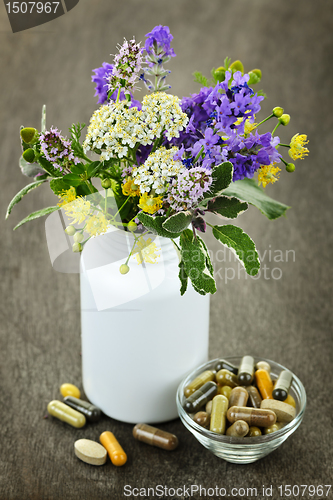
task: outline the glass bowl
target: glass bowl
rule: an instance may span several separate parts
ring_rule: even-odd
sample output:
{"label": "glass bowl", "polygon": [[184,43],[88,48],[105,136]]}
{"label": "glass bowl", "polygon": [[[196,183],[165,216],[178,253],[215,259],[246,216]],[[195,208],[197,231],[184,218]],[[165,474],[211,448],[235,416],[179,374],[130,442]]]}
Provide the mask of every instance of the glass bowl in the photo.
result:
{"label": "glass bowl", "polygon": [[[185,402],[184,388],[196,377],[205,370],[214,370],[215,363],[220,359],[224,359],[238,366],[243,356],[218,358],[201,365],[187,376],[181,383],[178,388],[176,398],[179,417],[185,426],[196,438],[201,444],[217,456],[229,462],[244,464],[253,462],[267,455],[279,447],[301,424],[306,406],[306,393],[303,385],[296,375],[293,374],[293,378],[290,393],[294,397],[296,404],[296,417],[281,429],[273,433],[256,437],[246,438],[231,437],[214,433],[198,425],[183,408],[184,400]],[[265,361],[269,363],[271,367],[271,376],[276,379],[280,372],[287,369],[283,366],[273,361],[262,358],[254,357],[256,363],[260,361]]]}

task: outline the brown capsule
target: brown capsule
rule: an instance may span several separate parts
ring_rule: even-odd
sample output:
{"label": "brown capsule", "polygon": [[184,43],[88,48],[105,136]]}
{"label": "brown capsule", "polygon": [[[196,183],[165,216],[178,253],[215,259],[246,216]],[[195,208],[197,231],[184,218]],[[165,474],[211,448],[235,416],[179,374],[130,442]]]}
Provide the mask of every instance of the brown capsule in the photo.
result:
{"label": "brown capsule", "polygon": [[250,425],[248,435],[247,433],[246,437],[257,437],[262,435],[261,429],[259,427],[253,426],[251,426]]}
{"label": "brown capsule", "polygon": [[229,387],[233,388],[239,385],[238,382],[237,376],[229,371],[225,369],[221,369],[216,375],[216,379],[218,383],[222,386],[226,385],[227,386],[231,386]]}
{"label": "brown capsule", "polygon": [[247,407],[234,407],[229,408],[227,413],[227,417],[230,423],[233,423],[238,420],[244,420],[250,425],[248,426],[268,427],[272,425],[276,422],[276,416],[274,412],[270,410],[259,409]]}
{"label": "brown capsule", "polygon": [[203,411],[199,411],[194,415],[193,420],[199,425],[205,428],[209,426],[210,422],[210,414],[207,414],[209,413]]}
{"label": "brown capsule", "polygon": [[242,420],[239,420],[235,422],[227,429],[226,434],[227,436],[238,437],[243,437],[248,434],[249,430],[249,426],[248,423]]}
{"label": "brown capsule", "polygon": [[184,392],[185,397],[187,398],[207,382],[210,381],[214,381],[215,379],[215,374],[214,372],[210,370],[206,370],[193,380],[192,380],[190,384],[185,387]]}
{"label": "brown capsule", "polygon": [[188,397],[185,401],[183,407],[188,413],[195,413],[217,394],[217,386],[215,382],[209,381]]}
{"label": "brown capsule", "polygon": [[246,389],[242,387],[236,387],[231,390],[231,391],[229,399],[229,407],[235,406],[239,406],[244,407],[247,405],[248,397],[249,397],[248,393]]}
{"label": "brown capsule", "polygon": [[148,425],[141,423],[136,425],[133,429],[133,434],[134,438],[147,444],[161,448],[166,450],[171,451],[177,448],[178,444],[178,439],[175,435]]}
{"label": "brown capsule", "polygon": [[263,399],[273,399],[272,390],[273,392],[273,384],[270,375],[267,371],[263,369],[260,369],[255,372],[255,377],[257,385],[258,388]]}
{"label": "brown capsule", "polygon": [[252,386],[247,386],[246,389],[248,393],[249,397],[248,401],[248,405],[253,407],[256,408],[260,408],[262,399],[256,387]]}

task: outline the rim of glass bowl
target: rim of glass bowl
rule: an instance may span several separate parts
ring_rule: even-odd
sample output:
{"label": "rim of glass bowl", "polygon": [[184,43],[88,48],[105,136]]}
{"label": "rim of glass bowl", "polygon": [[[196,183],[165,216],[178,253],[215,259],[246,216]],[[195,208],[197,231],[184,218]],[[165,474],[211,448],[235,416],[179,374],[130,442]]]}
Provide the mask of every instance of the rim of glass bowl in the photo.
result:
{"label": "rim of glass bowl", "polygon": [[270,434],[250,438],[232,437],[215,433],[197,424],[185,410],[182,405],[185,400],[184,389],[194,378],[204,371],[213,368],[217,361],[221,359],[237,364],[242,358],[242,356],[229,356],[222,358],[222,357],[211,360],[201,365],[195,370],[190,373],[179,385],[176,398],[178,413],[182,422],[188,429],[199,433],[217,443],[233,444],[245,446],[261,445],[267,443],[277,440],[286,434],[290,434],[298,428],[302,421],[306,405],[306,392],[302,383],[296,375],[288,369],[282,365],[271,360],[254,356],[255,362],[264,361],[268,362],[271,366],[271,371],[275,377],[279,374],[274,372],[277,367],[280,371],[287,370],[293,374],[293,379],[291,387],[291,391],[295,395],[297,415],[291,422],[287,424],[281,429]]}

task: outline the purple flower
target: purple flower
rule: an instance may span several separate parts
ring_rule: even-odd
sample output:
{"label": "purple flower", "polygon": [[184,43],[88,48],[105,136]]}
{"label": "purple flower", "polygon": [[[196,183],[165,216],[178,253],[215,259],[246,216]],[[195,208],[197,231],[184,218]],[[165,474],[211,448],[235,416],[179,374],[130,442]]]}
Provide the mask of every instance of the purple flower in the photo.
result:
{"label": "purple flower", "polygon": [[177,211],[180,211],[192,209],[196,207],[202,198],[204,193],[208,191],[212,182],[212,178],[209,171],[202,167],[195,167],[189,170],[186,170],[173,180],[170,186],[167,200],[172,208]]}
{"label": "purple flower", "polygon": [[95,92],[95,96],[98,96],[98,104],[104,104],[107,100],[107,96],[108,92],[107,87],[108,87],[107,80],[112,73],[114,65],[104,62],[101,67],[94,69],[95,75],[92,75],[92,82],[96,83]]}
{"label": "purple flower", "polygon": [[146,52],[150,55],[158,55],[162,56],[175,57],[176,55],[170,45],[173,38],[174,37],[170,34],[170,30],[168,26],[159,25],[154,28],[151,32],[145,35],[147,38],[145,45]]}
{"label": "purple flower", "polygon": [[123,45],[119,47],[119,52],[115,57],[113,70],[111,74],[108,78],[108,89],[113,91],[121,89],[126,94],[130,94],[130,89],[134,89],[135,84],[140,76],[142,61],[142,48],[140,47],[140,43],[135,43],[135,39],[128,41],[125,39]]}
{"label": "purple flower", "polygon": [[70,141],[69,141],[61,135],[57,128],[51,127],[50,131],[45,131],[45,133],[40,135],[40,141],[41,151],[47,160],[52,163],[53,167],[58,169],[67,173],[71,171],[71,166],[79,163],[80,162],[79,158],[75,157]]}

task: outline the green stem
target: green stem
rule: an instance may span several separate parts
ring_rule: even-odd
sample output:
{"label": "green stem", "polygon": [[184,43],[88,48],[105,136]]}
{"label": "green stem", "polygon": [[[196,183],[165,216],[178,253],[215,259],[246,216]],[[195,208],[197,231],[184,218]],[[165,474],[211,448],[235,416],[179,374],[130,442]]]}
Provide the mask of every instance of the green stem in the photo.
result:
{"label": "green stem", "polygon": [[282,158],[281,159],[281,160],[287,167],[288,163]]}
{"label": "green stem", "polygon": [[273,112],[272,114],[263,120],[259,123],[258,122],[257,127],[265,122],[274,116]]}
{"label": "green stem", "polygon": [[193,162],[194,164],[197,160],[198,162],[198,160],[202,154],[204,150],[204,146],[202,146],[199,152],[195,158]]}
{"label": "green stem", "polygon": [[275,127],[272,132],[272,136],[276,130],[279,126],[281,124],[280,121],[279,121]]}
{"label": "green stem", "polygon": [[167,217],[168,217],[172,209],[171,206],[170,206],[167,211],[166,216]]}
{"label": "green stem", "polygon": [[90,183],[87,181],[85,181],[85,183],[87,186],[91,194],[95,193],[94,192],[91,188],[92,184],[90,181]]}
{"label": "green stem", "polygon": [[279,143],[278,146],[281,146],[290,148],[290,145],[288,144]]}
{"label": "green stem", "polygon": [[116,103],[119,103],[120,95],[121,91],[121,87],[120,89],[119,87],[116,101]]}
{"label": "green stem", "polygon": [[108,197],[107,189],[105,189],[105,214],[107,214],[107,195]]}
{"label": "green stem", "polygon": [[128,201],[129,200],[131,196],[129,195],[123,204],[113,216],[114,220],[115,218],[119,213]]}

